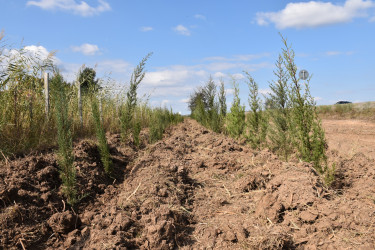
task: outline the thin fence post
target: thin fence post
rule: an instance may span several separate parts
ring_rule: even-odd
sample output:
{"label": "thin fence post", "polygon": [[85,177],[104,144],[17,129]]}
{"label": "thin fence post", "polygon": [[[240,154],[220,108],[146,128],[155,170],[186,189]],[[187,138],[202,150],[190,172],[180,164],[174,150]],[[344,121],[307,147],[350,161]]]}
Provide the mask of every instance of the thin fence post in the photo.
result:
{"label": "thin fence post", "polygon": [[50,73],[46,72],[44,74],[44,82],[45,98],[45,110],[47,118],[48,120],[49,114],[49,74]]}
{"label": "thin fence post", "polygon": [[77,92],[78,100],[78,108],[80,120],[81,127],[83,126],[83,122],[82,107],[81,91],[81,85],[79,81],[76,82],[78,93]]}
{"label": "thin fence post", "polygon": [[100,95],[99,97],[99,107],[100,117],[103,122],[102,106],[102,99]]}

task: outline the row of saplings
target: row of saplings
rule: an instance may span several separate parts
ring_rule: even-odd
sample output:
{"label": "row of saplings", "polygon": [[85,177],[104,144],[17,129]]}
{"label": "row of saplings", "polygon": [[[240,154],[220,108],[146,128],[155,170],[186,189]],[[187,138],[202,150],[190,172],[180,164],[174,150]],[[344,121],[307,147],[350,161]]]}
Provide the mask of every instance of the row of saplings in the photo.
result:
{"label": "row of saplings", "polygon": [[[131,140],[136,147],[140,147],[140,133],[146,118],[149,131],[148,137],[150,144],[161,139],[164,131],[169,124],[175,124],[180,122],[184,119],[181,115],[173,113],[172,110],[157,108],[153,109],[146,107],[148,113],[147,117],[143,117],[138,111],[140,111],[140,104],[137,98],[137,91],[138,87],[145,75],[144,69],[145,63],[149,56],[148,54],[135,69],[131,77],[129,89],[126,94],[125,102],[118,107],[113,106],[112,108],[121,110],[118,115],[122,141],[126,143]],[[63,182],[62,191],[69,204],[73,206],[79,202],[79,198],[76,187],[76,170],[74,164],[72,127],[72,120],[69,114],[68,106],[66,105],[69,101],[61,76],[57,71],[51,81],[52,97],[55,108],[55,118],[57,126],[58,150],[58,163],[60,170],[60,176]],[[91,87],[88,92],[91,108],[92,118],[93,122],[102,164],[107,175],[111,176],[113,168],[106,137],[106,133],[100,111],[100,104],[97,93],[97,89]]]}
{"label": "row of saplings", "polygon": [[189,105],[191,116],[203,125],[219,133],[225,133],[236,139],[242,138],[255,149],[268,148],[287,161],[291,155],[296,155],[303,161],[312,163],[314,168],[323,176],[325,183],[329,186],[334,181],[335,165],[329,166],[327,162],[325,134],[320,120],[317,114],[314,98],[310,95],[309,86],[310,77],[303,85],[297,75],[297,68],[294,61],[294,51],[287,43],[286,39],[282,38],[285,47],[277,60],[275,75],[277,79],[269,83],[271,92],[265,99],[264,106],[260,98],[257,84],[249,73],[245,72],[249,89],[249,100],[250,111],[245,113],[245,106],[240,103],[238,82],[232,77],[234,92],[234,98],[229,114],[227,110],[224,83],[221,79],[219,92],[217,93],[215,84],[211,77],[205,85],[199,88],[190,96]]}

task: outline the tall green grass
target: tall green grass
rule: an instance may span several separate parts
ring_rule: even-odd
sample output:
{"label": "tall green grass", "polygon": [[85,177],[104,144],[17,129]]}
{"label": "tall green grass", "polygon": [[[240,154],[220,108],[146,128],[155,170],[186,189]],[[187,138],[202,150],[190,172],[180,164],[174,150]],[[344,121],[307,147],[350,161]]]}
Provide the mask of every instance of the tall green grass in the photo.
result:
{"label": "tall green grass", "polygon": [[[70,83],[66,82],[60,74],[53,63],[53,53],[43,60],[37,56],[28,54],[22,49],[11,49],[12,53],[4,54],[0,46],[0,78],[0,160],[4,157],[14,156],[43,148],[58,147],[57,155],[60,174],[63,184],[63,193],[69,203],[73,205],[77,203],[76,176],[74,163],[73,142],[81,138],[97,138],[100,155],[106,174],[112,174],[112,163],[106,136],[106,132],[122,134],[126,144],[131,143],[128,135],[132,134],[134,143],[138,148],[142,141],[154,142],[162,138],[164,132],[171,124],[175,124],[184,120],[181,115],[173,113],[172,110],[150,107],[147,100],[137,98],[137,90],[145,75],[144,68],[150,54],[146,56],[134,70],[129,86],[123,85],[120,91],[116,90],[119,85],[110,79],[94,79],[95,73],[94,69],[87,70],[84,78],[77,77],[78,81],[84,80],[95,83],[94,88],[90,88],[90,82],[81,97],[82,109],[82,123],[78,106],[78,87],[82,84]],[[43,72],[50,72],[51,76],[49,93],[50,101],[48,115],[45,108],[45,94],[43,76]],[[150,133],[142,138],[141,129],[150,128]]]}

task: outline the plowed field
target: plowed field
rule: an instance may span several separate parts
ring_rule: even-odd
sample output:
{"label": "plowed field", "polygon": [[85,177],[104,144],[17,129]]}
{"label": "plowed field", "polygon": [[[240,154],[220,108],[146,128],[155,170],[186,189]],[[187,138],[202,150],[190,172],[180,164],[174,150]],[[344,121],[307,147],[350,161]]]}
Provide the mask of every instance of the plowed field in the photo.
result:
{"label": "plowed field", "polygon": [[[85,140],[75,143],[75,164],[77,171],[77,185],[81,201],[76,209],[70,208],[63,200],[56,159],[53,150],[36,153],[0,163],[0,248],[7,249],[234,249],[375,249],[375,187],[374,140],[369,141],[370,148],[364,142],[375,134],[373,124],[368,123],[368,133],[350,123],[340,127],[340,121],[325,121],[329,150],[329,162],[336,162],[337,174],[333,188],[326,188],[310,164],[299,162],[283,162],[267,150],[255,151],[247,146],[223,135],[216,134],[206,129],[193,120],[186,118],[183,123],[169,129],[162,140],[152,145],[146,145],[140,150],[121,145],[119,135],[107,135],[114,164],[114,178],[108,177],[103,172],[97,147],[93,141]],[[353,126],[353,137],[349,136],[351,126]]]}

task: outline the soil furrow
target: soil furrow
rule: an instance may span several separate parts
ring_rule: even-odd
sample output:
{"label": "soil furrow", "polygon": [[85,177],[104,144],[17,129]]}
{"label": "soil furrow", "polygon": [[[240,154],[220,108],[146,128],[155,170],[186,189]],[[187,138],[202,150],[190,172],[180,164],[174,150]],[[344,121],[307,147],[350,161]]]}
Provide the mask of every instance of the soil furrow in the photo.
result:
{"label": "soil furrow", "polygon": [[310,164],[296,161],[284,162],[267,150],[255,151],[245,145],[225,136],[214,133],[206,129],[193,120],[187,119],[182,123],[168,129],[161,141],[137,151],[121,145],[119,135],[108,136],[112,157],[115,163],[116,180],[106,177],[100,164],[96,147],[91,141],[83,141],[75,145],[76,164],[82,204],[74,211],[63,203],[55,158],[52,152],[43,155],[26,157],[12,161],[0,170],[1,228],[0,246],[4,248],[20,248],[22,243],[29,249],[238,249],[298,249],[311,248],[332,249],[365,247],[374,249],[375,221],[375,176],[374,161],[359,153],[348,159],[344,159],[335,152],[330,152],[329,159],[337,163],[337,177],[332,189],[326,188]]}

